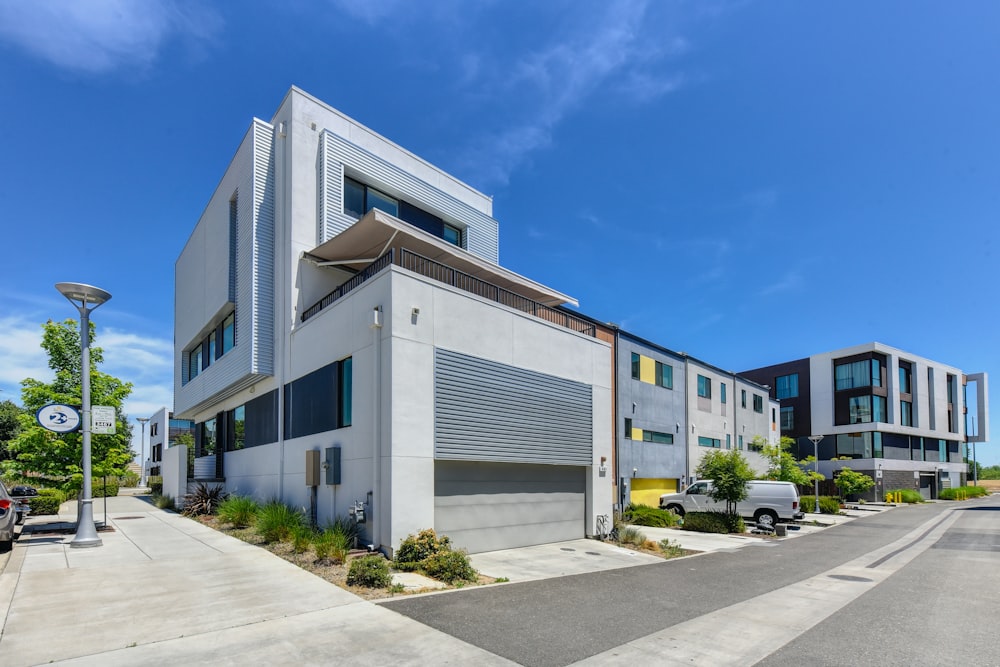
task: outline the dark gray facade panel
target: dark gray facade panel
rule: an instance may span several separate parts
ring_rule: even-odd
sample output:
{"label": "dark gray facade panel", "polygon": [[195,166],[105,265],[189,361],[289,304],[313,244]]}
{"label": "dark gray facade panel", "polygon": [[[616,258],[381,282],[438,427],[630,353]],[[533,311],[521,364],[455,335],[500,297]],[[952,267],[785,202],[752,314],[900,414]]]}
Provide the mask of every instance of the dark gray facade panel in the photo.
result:
{"label": "dark gray facade panel", "polygon": [[593,397],[592,386],[438,348],[435,352],[435,459],[579,465],[591,465],[593,440]]}
{"label": "dark gray facade panel", "polygon": [[480,463],[457,461],[436,461],[435,466],[435,530],[450,537],[455,545],[473,553],[577,539],[585,536],[585,467],[499,463]]}

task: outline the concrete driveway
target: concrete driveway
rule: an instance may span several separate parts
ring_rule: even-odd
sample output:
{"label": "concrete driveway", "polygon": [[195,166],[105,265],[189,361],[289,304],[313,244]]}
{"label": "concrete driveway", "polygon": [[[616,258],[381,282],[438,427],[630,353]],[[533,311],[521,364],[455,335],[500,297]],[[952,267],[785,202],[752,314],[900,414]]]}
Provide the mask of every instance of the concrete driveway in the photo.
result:
{"label": "concrete driveway", "polygon": [[[506,660],[357,597],[263,550],[229,537],[179,515],[158,510],[140,498],[120,497],[108,500],[109,532],[102,532],[103,547],[73,550],[67,545],[72,536],[43,531],[46,526],[58,527],[54,517],[29,517],[30,529],[18,540],[0,580],[0,663],[8,667],[70,661],[74,664],[118,664],[165,665],[192,664],[328,664],[341,660],[373,664],[510,664]],[[59,520],[68,520],[75,506],[67,504]],[[94,513],[102,519],[101,506]]]}

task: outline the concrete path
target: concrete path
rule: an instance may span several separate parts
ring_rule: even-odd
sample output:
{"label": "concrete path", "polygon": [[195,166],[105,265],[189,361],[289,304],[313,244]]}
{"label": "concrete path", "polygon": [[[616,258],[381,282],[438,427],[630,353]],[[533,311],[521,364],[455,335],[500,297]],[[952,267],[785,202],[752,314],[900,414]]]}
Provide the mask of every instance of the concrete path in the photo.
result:
{"label": "concrete path", "polygon": [[[27,531],[16,543],[11,558],[0,578],[0,663],[7,667],[50,663],[170,665],[187,664],[328,664],[342,659],[371,664],[510,664],[505,660],[357,597],[263,550],[222,534],[186,518],[159,510],[139,498],[119,497],[108,501],[109,532],[101,532],[103,547],[72,550],[68,545],[71,535]],[[61,527],[59,522],[70,519],[76,505],[66,504],[64,516],[28,518],[32,530]],[[94,512],[103,519],[102,507]]]}
{"label": "concrete path", "polygon": [[483,574],[497,578],[504,577],[513,582],[521,582],[580,574],[662,562],[662,558],[590,539],[580,539],[571,541],[475,554],[469,556],[473,567]]}

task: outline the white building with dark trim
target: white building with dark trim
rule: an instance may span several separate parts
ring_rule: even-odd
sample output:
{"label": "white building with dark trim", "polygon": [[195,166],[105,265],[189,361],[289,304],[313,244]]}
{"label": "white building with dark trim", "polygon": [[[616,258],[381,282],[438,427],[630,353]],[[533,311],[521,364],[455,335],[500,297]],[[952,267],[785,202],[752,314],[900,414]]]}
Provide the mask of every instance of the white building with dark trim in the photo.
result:
{"label": "white building with dark trim", "polygon": [[[928,499],[936,498],[942,489],[966,484],[966,443],[988,441],[988,378],[986,373],[968,374],[953,366],[938,362],[881,343],[873,342],[743,372],[745,376],[770,386],[772,396],[780,401],[780,434],[795,439],[801,458],[815,452],[809,436],[823,436],[817,447],[820,471],[830,480],[845,466],[876,478],[876,487],[867,495],[871,500],[890,490],[915,489]],[[967,386],[975,385],[976,403],[967,405]],[[831,483],[827,484],[827,492],[836,493]]]}
{"label": "white building with dark trim", "polygon": [[[431,526],[473,552],[578,538],[594,533],[598,515],[611,514],[612,478],[606,463],[612,455],[612,364],[609,343],[597,339],[594,324],[555,308],[574,299],[498,265],[499,233],[491,199],[299,89],[291,89],[270,121],[254,119],[175,265],[175,417],[195,422],[194,477],[261,500],[277,498],[314,514],[319,525],[352,512],[364,518],[365,540],[390,553],[406,535]],[[165,475],[181,466],[164,464]]]}

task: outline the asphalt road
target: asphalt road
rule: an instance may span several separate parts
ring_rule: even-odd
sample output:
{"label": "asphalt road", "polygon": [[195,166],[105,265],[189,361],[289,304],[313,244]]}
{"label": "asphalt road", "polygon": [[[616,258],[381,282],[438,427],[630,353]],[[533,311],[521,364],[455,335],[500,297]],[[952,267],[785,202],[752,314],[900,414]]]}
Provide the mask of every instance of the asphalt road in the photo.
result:
{"label": "asphalt road", "polygon": [[[384,606],[519,664],[542,667],[568,665],[640,638],[820,574],[902,538],[913,529],[956,506],[948,502],[900,508],[838,526],[810,536],[775,543],[774,547],[758,547],[612,571],[388,602]],[[945,664],[955,659],[955,650],[968,657],[991,655],[979,630],[956,629],[971,608],[982,612],[981,620],[995,614],[996,602],[981,599],[982,590],[1000,591],[996,565],[1000,559],[1000,497],[964,503],[961,517],[937,544],[897,573],[765,660],[767,665],[816,664]],[[947,647],[948,660],[925,660]],[[726,630],[720,626],[718,642],[725,642]],[[847,646],[857,647],[856,652],[842,653]],[[985,629],[985,619],[973,623]],[[939,638],[952,632],[947,642]]]}

